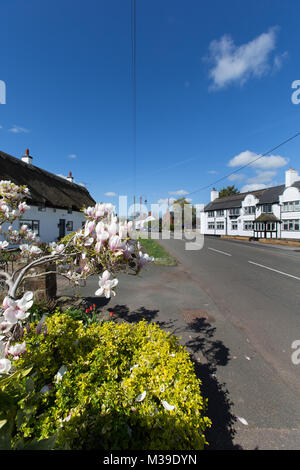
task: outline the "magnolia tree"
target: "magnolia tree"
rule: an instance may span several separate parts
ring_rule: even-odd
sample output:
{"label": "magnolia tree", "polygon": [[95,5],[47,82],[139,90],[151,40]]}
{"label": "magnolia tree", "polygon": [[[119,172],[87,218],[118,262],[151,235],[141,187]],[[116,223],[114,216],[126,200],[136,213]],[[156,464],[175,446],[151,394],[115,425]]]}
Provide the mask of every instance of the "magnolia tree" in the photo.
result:
{"label": "magnolia tree", "polygon": [[[138,273],[145,263],[152,262],[152,258],[142,252],[138,241],[134,238],[135,230],[133,222],[119,222],[114,212],[114,207],[110,204],[99,203],[94,206],[83,209],[86,219],[85,225],[80,229],[67,237],[63,244],[54,242],[47,244],[41,243],[32,231],[25,225],[20,225],[19,230],[13,229],[12,224],[15,220],[21,219],[23,215],[29,208],[25,201],[29,196],[29,190],[24,186],[18,186],[9,181],[0,181],[0,229],[3,240],[0,244],[0,254],[12,244],[19,244],[20,257],[23,262],[12,272],[0,271],[0,278],[3,278],[7,286],[7,294],[3,302],[3,307],[0,311],[0,339],[5,345],[5,352],[6,358],[0,359],[0,373],[6,373],[10,371],[12,364],[9,357],[16,359],[27,350],[25,342],[12,345],[17,340],[23,337],[23,329],[29,315],[29,311],[34,302],[34,293],[30,291],[20,296],[20,287],[25,279],[38,277],[53,273],[63,276],[76,284],[94,274],[99,274],[99,288],[95,293],[96,297],[103,295],[107,298],[116,295],[114,290],[118,283],[117,273],[131,269]],[[40,266],[49,270],[41,272],[36,271]],[[2,228],[8,224],[7,231]]]}

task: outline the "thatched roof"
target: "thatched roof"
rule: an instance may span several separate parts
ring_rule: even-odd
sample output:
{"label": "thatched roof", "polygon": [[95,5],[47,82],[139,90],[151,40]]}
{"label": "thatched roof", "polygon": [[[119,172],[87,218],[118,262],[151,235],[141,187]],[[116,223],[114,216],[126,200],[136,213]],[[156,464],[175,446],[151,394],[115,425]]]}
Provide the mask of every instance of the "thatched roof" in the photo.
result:
{"label": "thatched roof", "polygon": [[274,214],[270,213],[262,213],[261,215],[254,220],[254,222],[280,222],[280,218],[279,220]]}
{"label": "thatched roof", "polygon": [[29,165],[21,160],[0,151],[0,180],[9,180],[18,185],[26,185],[30,191],[30,196],[28,199],[28,204],[38,205],[43,204],[49,207],[66,209],[71,208],[78,211],[84,206],[88,206],[95,205],[95,202],[85,187],[71,182],[64,178],[58,176],[33,165]]}

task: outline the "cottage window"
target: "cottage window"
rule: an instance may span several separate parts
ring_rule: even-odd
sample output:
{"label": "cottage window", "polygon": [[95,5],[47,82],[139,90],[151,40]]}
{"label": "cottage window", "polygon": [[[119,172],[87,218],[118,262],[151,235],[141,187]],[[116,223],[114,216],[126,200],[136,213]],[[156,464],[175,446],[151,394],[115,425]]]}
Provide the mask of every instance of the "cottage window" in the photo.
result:
{"label": "cottage window", "polygon": [[229,215],[240,215],[240,209],[238,208],[233,208],[229,210]]}
{"label": "cottage window", "polygon": [[214,217],[214,211],[208,211],[208,217],[210,218]]}
{"label": "cottage window", "polygon": [[46,207],[44,203],[41,203],[38,207],[38,211],[46,211]]}
{"label": "cottage window", "polygon": [[214,230],[215,228],[215,224],[213,223],[208,223],[208,230]]}
{"label": "cottage window", "polygon": [[224,210],[218,210],[217,209],[216,214],[217,217],[224,216]]}
{"label": "cottage window", "polygon": [[245,221],[244,224],[244,230],[246,231],[253,230],[253,221]]}
{"label": "cottage window", "polygon": [[262,208],[262,212],[265,213],[271,213],[272,211],[272,204],[264,204],[260,207]]}
{"label": "cottage window", "polygon": [[66,226],[66,230],[69,231],[73,231],[73,221],[67,221]]}
{"label": "cottage window", "polygon": [[237,222],[232,222],[231,227],[232,230],[238,230],[238,226]]}
{"label": "cottage window", "polygon": [[20,229],[22,225],[27,225],[28,229],[32,231],[37,236],[41,235],[40,234],[40,221],[36,220],[26,220],[22,219],[19,223]]}
{"label": "cottage window", "polygon": [[246,206],[248,207],[244,207],[244,211],[245,215],[255,214],[256,207],[254,206]]}
{"label": "cottage window", "polygon": [[285,220],[283,224],[283,230],[286,231],[299,231],[300,229],[300,219],[288,219],[290,220]]}
{"label": "cottage window", "polygon": [[292,201],[288,202],[284,202],[282,208],[282,212],[289,212],[296,211],[300,211],[300,201]]}
{"label": "cottage window", "polygon": [[224,222],[217,222],[217,230],[224,230]]}

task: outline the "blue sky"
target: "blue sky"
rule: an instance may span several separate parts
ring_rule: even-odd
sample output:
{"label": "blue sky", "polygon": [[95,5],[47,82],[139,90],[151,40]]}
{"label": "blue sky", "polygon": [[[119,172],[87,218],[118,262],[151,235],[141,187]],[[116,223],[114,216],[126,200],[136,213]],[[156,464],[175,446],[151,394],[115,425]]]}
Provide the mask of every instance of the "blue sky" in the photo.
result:
{"label": "blue sky", "polygon": [[[78,183],[84,183],[96,201],[116,201],[116,197],[104,194],[111,193],[146,199],[151,203],[191,193],[192,203],[209,202],[210,189],[194,192],[247,163],[299,131],[300,106],[292,103],[292,81],[300,79],[299,28],[300,3],[293,0],[225,0],[136,0],[136,165],[133,156],[133,104],[131,18],[131,0],[11,0],[0,4],[1,32],[1,54],[0,79],[6,83],[6,104],[0,104],[0,149],[19,158],[27,147],[34,158],[33,163],[56,174],[67,175],[70,170]],[[269,156],[237,173],[235,179],[227,179],[217,184],[217,188],[233,184],[242,190],[279,184],[284,181],[284,171],[290,167],[300,170],[300,136]]]}

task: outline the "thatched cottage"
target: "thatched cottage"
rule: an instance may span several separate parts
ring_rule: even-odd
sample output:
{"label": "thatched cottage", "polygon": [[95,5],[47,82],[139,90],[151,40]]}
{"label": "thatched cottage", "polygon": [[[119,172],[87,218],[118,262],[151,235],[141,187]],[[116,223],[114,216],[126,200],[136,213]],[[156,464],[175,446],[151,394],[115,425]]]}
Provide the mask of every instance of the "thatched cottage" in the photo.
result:
{"label": "thatched cottage", "polygon": [[42,242],[47,242],[55,241],[63,237],[67,234],[81,227],[85,219],[84,216],[80,210],[85,206],[92,206],[96,203],[85,187],[75,183],[71,173],[67,178],[61,177],[33,165],[33,159],[26,148],[25,155],[19,159],[0,151],[0,180],[9,180],[18,185],[26,185],[30,191],[30,195],[27,201],[30,208],[24,215],[21,221],[15,221],[12,228],[18,228],[19,225],[25,224],[35,232]]}

